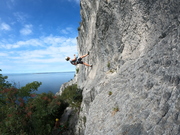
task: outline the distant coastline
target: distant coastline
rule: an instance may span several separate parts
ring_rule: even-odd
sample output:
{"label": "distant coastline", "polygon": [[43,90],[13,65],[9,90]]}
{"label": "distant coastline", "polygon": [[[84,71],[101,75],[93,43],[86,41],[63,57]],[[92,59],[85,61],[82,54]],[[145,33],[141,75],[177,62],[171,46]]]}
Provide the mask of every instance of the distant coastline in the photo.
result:
{"label": "distant coastline", "polygon": [[75,71],[66,71],[62,72],[45,72],[31,73],[0,73],[4,75],[8,75],[17,74],[15,75],[20,74],[48,74],[61,73],[75,73]]}
{"label": "distant coastline", "polygon": [[46,74],[59,73],[72,73],[76,71],[67,71],[65,72],[46,72],[34,73],[31,74]]}

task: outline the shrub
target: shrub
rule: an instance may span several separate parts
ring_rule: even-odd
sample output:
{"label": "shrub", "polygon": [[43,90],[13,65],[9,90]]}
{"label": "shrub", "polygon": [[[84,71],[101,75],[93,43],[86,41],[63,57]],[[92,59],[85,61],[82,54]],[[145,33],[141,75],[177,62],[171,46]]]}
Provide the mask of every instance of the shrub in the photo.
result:
{"label": "shrub", "polygon": [[110,69],[110,63],[109,61],[107,65],[108,69]]}
{"label": "shrub", "polygon": [[79,68],[76,68],[76,72],[78,75],[79,71]]}
{"label": "shrub", "polygon": [[114,73],[115,71],[112,69],[109,70],[110,73]]}
{"label": "shrub", "polygon": [[30,106],[32,105],[32,108],[27,111],[33,112],[32,113],[30,117],[31,122],[30,124],[35,134],[45,134],[50,133],[53,128],[54,124],[54,120],[57,118],[60,118],[63,113],[65,109],[68,105],[59,97],[61,96],[56,96],[56,98],[55,98],[53,93],[49,92],[50,93],[44,93],[37,95],[38,96],[27,104]]}
{"label": "shrub", "polygon": [[112,92],[110,90],[108,94],[110,97],[112,94]]}
{"label": "shrub", "polygon": [[77,89],[77,84],[74,84],[65,88],[61,95],[62,100],[66,101],[71,107],[74,107],[79,110],[80,108],[80,107],[82,100],[82,90],[78,88]]}
{"label": "shrub", "polygon": [[112,109],[114,110],[112,111],[118,112],[120,110],[118,109],[120,108],[116,107]]}
{"label": "shrub", "polygon": [[115,115],[119,110],[118,106],[117,108],[116,106],[114,109],[113,107],[112,115]]}

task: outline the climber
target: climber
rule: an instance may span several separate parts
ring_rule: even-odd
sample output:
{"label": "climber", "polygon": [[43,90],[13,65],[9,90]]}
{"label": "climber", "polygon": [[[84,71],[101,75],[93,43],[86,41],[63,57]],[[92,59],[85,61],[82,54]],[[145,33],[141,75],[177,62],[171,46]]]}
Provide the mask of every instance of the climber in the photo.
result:
{"label": "climber", "polygon": [[83,60],[81,59],[89,55],[89,51],[87,54],[82,56],[78,58],[79,57],[76,57],[75,53],[74,55],[74,59],[72,59],[72,61],[70,57],[66,57],[65,60],[69,61],[70,60],[70,62],[72,65],[83,64],[86,66],[92,67],[92,65],[90,65],[80,60]]}
{"label": "climber", "polygon": [[60,124],[60,122],[58,118],[55,119],[55,124],[54,128],[59,128]]}

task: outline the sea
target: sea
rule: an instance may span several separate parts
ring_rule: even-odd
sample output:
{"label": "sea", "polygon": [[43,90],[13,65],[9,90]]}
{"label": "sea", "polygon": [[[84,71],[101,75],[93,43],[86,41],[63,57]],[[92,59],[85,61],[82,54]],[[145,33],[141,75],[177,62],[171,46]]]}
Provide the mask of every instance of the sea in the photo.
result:
{"label": "sea", "polygon": [[47,72],[43,73],[21,73],[5,74],[1,74],[4,76],[8,76],[8,79],[5,80],[16,86],[16,88],[20,88],[24,86],[28,83],[30,83],[34,81],[42,82],[42,85],[37,89],[39,90],[35,92],[38,94],[51,92],[55,94],[57,92],[58,92],[62,84],[67,82],[74,78],[75,72]]}

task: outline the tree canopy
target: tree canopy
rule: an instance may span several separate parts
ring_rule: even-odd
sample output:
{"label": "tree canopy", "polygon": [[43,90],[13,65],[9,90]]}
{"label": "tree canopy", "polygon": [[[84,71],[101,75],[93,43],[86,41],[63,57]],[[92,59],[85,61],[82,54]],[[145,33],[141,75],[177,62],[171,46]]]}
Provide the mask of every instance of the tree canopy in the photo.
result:
{"label": "tree canopy", "polygon": [[46,134],[46,135],[50,134],[54,126],[54,123],[56,118],[60,118],[64,110],[68,105],[67,103],[62,100],[60,96],[55,96],[52,92],[39,94],[34,93],[38,90],[39,86],[43,83],[35,81],[31,83],[26,84],[24,87],[18,88],[17,88],[7,81],[5,80],[9,77],[1,75],[0,73],[0,109],[1,107],[0,116],[0,133],[4,135],[14,134],[25,135],[42,135]]}

